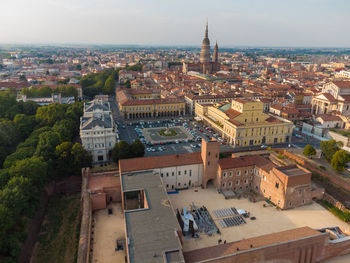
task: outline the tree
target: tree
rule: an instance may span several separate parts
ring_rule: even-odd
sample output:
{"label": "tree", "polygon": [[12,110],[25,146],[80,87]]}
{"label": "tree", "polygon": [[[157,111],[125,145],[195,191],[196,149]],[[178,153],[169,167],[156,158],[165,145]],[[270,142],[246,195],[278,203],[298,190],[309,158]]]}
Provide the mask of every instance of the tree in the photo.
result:
{"label": "tree", "polygon": [[322,152],[323,155],[328,162],[330,162],[333,156],[339,149],[335,140],[331,139],[333,140],[326,141],[322,141],[320,144]]}
{"label": "tree", "polygon": [[52,130],[58,134],[60,138],[61,141],[69,141],[73,138],[74,134],[74,122],[70,119],[62,119],[64,120],[57,121],[53,127]]}
{"label": "tree", "polygon": [[35,116],[37,120],[41,122],[42,124],[51,126],[56,122],[63,119],[65,115],[65,108],[67,107],[61,104],[51,104],[51,105],[39,107],[37,111]]}
{"label": "tree", "polygon": [[145,147],[139,139],[135,140],[131,145],[131,149],[132,155],[134,157],[143,157],[145,153]]}
{"label": "tree", "polygon": [[306,145],[303,151],[303,154],[306,156],[312,156],[316,155],[316,151],[312,146],[308,144],[309,145]]}
{"label": "tree", "polygon": [[92,163],[92,157],[90,153],[86,150],[83,147],[80,143],[75,143],[72,148],[72,150],[71,152],[74,157],[74,166],[77,170],[77,175],[80,175],[81,171],[81,168],[86,167],[90,167]]}
{"label": "tree", "polygon": [[14,123],[17,129],[18,130],[22,140],[25,140],[32,132],[35,128],[37,124],[37,122],[34,116],[28,116],[24,114],[17,114],[14,119]]}
{"label": "tree", "polygon": [[115,81],[114,74],[111,74],[107,79],[105,83],[104,87],[102,91],[103,91],[103,95],[104,94],[112,95],[114,93],[115,87]]}
{"label": "tree", "polygon": [[331,160],[331,164],[332,168],[338,172],[340,172],[344,171],[344,166],[345,168],[346,163],[350,161],[350,154],[345,151],[346,150],[338,150],[334,155]]}
{"label": "tree", "polygon": [[126,159],[131,157],[132,155],[131,149],[130,145],[126,142],[125,141],[121,141],[117,143],[116,143],[113,149],[112,148],[112,153],[111,153],[113,161],[117,163],[120,159]]}
{"label": "tree", "polygon": [[4,169],[5,168],[9,168],[14,165],[17,161],[32,157],[34,154],[37,148],[30,146],[28,147],[17,147],[17,150],[13,153],[7,156],[3,164]]}
{"label": "tree", "polygon": [[54,160],[55,156],[55,152],[56,146],[60,144],[60,139],[57,133],[52,131],[48,131],[39,135],[39,139],[35,154],[37,156],[42,156],[44,159],[46,161],[50,159]]}
{"label": "tree", "polygon": [[17,145],[20,141],[20,136],[19,138],[18,132],[13,122],[8,120],[3,120],[1,121],[0,122],[0,167],[1,167],[4,160],[5,160],[6,156],[14,152]]}
{"label": "tree", "polygon": [[72,154],[72,148],[73,144],[70,142],[64,142],[59,145],[56,146],[55,154],[57,159],[56,164],[56,169],[59,176],[65,177],[73,175],[74,171],[74,157]]}
{"label": "tree", "polygon": [[48,167],[47,163],[43,161],[43,159],[36,156],[32,157],[17,161],[13,166],[9,168],[9,174],[13,177],[21,177],[30,179],[31,183],[36,186],[39,187],[43,186],[46,183],[48,175],[47,173]]}

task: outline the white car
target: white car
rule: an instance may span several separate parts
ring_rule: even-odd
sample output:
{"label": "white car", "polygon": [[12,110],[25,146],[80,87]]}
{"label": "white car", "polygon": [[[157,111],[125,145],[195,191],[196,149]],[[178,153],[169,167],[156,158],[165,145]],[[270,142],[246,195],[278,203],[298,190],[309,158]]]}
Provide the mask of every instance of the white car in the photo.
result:
{"label": "white car", "polygon": [[259,146],[263,149],[268,148],[266,147],[268,146],[264,145]]}

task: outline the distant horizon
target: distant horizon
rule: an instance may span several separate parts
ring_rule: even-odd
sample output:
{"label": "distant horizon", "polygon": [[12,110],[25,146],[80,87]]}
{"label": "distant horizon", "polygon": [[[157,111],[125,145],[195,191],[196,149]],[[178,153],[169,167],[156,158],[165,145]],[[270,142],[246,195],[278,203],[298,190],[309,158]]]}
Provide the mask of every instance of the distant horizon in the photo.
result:
{"label": "distant horizon", "polygon": [[[10,43],[0,42],[0,48],[7,46],[11,46],[15,47],[17,46],[34,47],[38,46],[59,47],[73,47],[77,46],[86,47],[94,47],[92,46],[101,47],[129,47],[152,48],[163,48],[161,47],[170,48],[182,48],[201,49],[201,45],[171,44],[156,44],[152,45],[148,44],[117,44],[95,43],[68,43],[70,42],[62,43],[51,43],[47,42],[39,43],[41,42],[35,43]],[[245,49],[243,48],[251,49],[258,48],[265,49],[263,48],[269,49],[267,48],[276,49],[350,49],[350,46],[277,46],[269,45],[271,46],[253,45],[224,45],[219,47],[219,49]],[[211,49],[214,49],[214,44],[211,44]]]}
{"label": "distant horizon", "polygon": [[176,46],[200,46],[204,35],[206,18],[209,22],[209,39],[213,45],[217,40],[219,47],[325,47],[337,47],[344,48],[350,47],[350,35],[345,33],[350,21],[350,1],[344,0],[295,0],[291,1],[267,0],[222,0],[215,2],[208,0],[180,0],[173,2],[158,0],[102,0],[98,1],[90,0],[2,0],[0,12],[0,24],[5,26],[0,27],[0,43],[43,44],[55,44],[60,43],[80,45],[131,45],[154,46]]}

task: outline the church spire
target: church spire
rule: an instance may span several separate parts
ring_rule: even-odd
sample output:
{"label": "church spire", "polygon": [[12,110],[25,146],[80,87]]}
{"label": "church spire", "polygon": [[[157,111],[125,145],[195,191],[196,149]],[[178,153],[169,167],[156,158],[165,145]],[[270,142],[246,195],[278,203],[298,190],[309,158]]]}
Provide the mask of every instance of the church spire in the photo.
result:
{"label": "church spire", "polygon": [[206,38],[208,38],[208,20],[207,18],[206,24],[205,37]]}

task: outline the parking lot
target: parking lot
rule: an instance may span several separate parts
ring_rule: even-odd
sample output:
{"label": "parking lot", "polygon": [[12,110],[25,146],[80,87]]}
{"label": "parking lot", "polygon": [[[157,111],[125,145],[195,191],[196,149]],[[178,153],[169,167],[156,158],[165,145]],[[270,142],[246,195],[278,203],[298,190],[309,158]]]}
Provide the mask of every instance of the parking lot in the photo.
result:
{"label": "parking lot", "polygon": [[[247,150],[254,150],[261,149],[261,146],[237,147],[234,148],[223,139],[212,129],[204,125],[200,122],[194,120],[192,116],[187,116],[176,119],[163,118],[143,120],[132,120],[134,121],[124,120],[120,115],[119,110],[114,100],[111,101],[114,119],[118,127],[118,139],[131,143],[138,138],[145,144],[146,150],[146,156],[152,156],[170,154],[180,154],[200,151],[202,137],[207,139],[216,138],[220,143],[220,152],[235,152]],[[193,140],[185,140],[178,139],[178,143],[174,142],[163,142],[152,144],[147,143],[142,132],[143,129],[154,128],[159,128],[176,127],[178,126],[182,126],[194,137]],[[283,144],[273,145],[280,148],[288,147],[288,144]],[[293,143],[290,147],[294,147]]]}
{"label": "parking lot", "polygon": [[[202,137],[203,138],[211,139],[213,137],[221,142],[221,151],[232,151],[233,149],[231,146],[227,145],[225,141],[218,136],[211,128],[203,126],[198,122],[191,119],[193,118],[181,118],[177,120],[172,119],[168,120],[153,120],[147,121],[141,120],[138,122],[119,122],[118,125],[120,140],[124,140],[130,143],[139,138],[144,144],[146,148],[146,156],[152,156],[168,154],[177,154],[195,152],[200,151]],[[189,135],[184,137],[165,138],[162,140],[160,136],[153,135],[154,140],[145,138],[144,132],[151,129],[156,131],[155,132],[169,127],[174,129],[179,128]]]}

